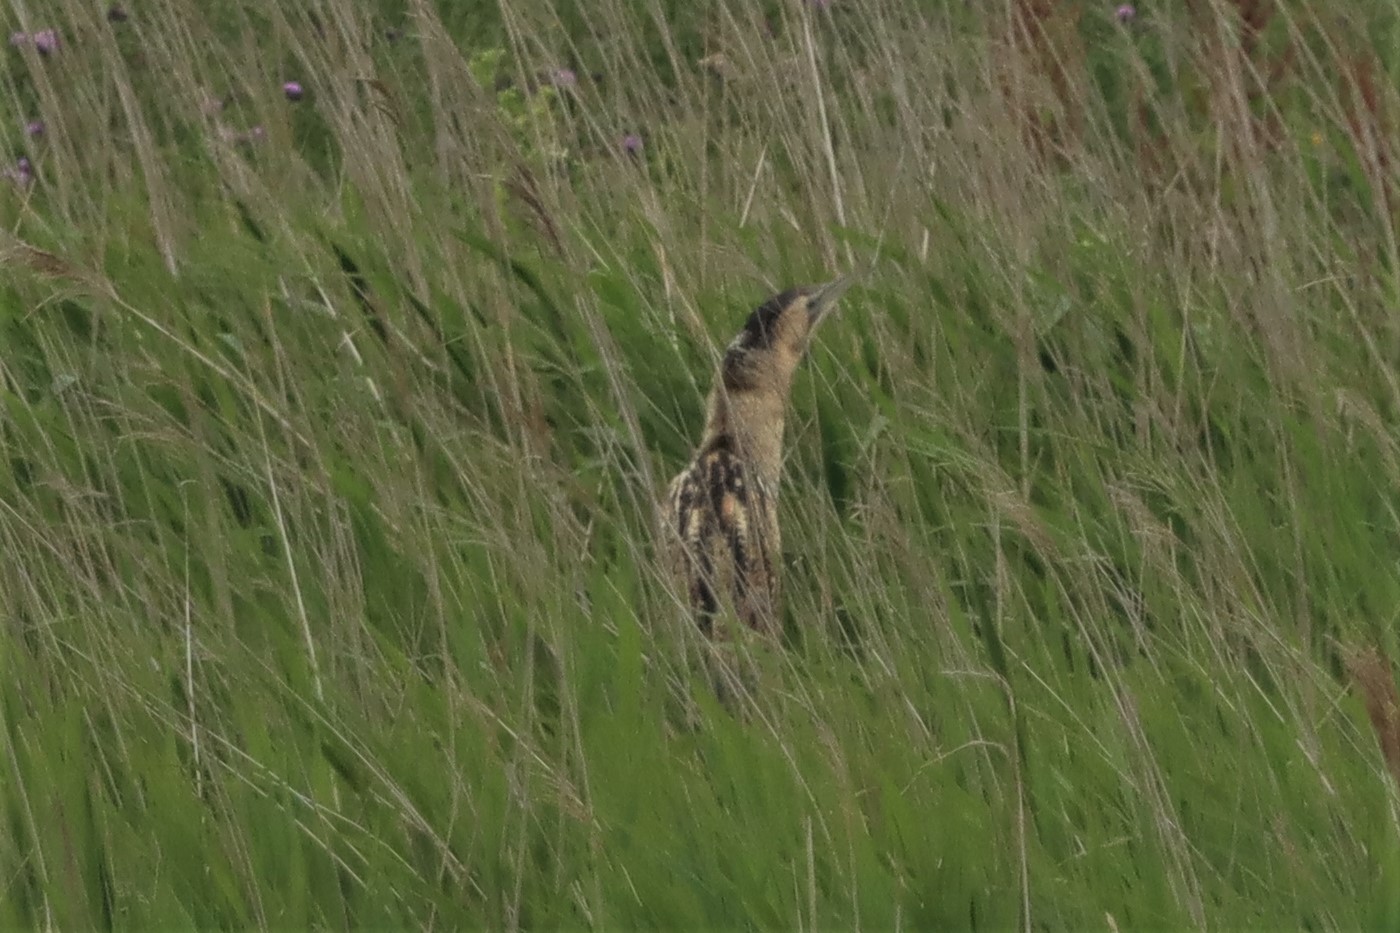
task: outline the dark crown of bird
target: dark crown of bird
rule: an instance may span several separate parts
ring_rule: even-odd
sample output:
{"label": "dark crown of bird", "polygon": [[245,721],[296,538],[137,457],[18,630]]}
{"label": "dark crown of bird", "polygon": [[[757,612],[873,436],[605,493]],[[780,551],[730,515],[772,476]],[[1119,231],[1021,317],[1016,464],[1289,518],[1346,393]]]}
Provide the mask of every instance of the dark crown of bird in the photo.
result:
{"label": "dark crown of bird", "polygon": [[715,617],[727,608],[747,627],[770,633],[777,627],[781,542],[777,505],[782,462],[784,424],[793,377],[808,348],[813,333],[851,282],[847,276],[825,285],[791,288],[758,305],[726,350],[708,398],[704,432],[691,462],[671,483],[663,507],[668,561],[701,628],[712,634]]}

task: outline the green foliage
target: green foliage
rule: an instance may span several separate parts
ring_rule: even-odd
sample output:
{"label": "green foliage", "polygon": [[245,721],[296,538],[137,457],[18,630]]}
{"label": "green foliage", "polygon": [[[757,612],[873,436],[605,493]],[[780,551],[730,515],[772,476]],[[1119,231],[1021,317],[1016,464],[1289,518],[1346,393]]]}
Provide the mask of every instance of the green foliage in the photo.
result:
{"label": "green foliage", "polygon": [[[62,0],[58,53],[9,48],[0,83],[44,136],[3,138],[34,161],[33,185],[0,178],[0,759],[0,927],[1239,929],[1393,929],[1400,920],[1400,823],[1377,733],[1394,678],[1357,690],[1357,651],[1397,659],[1400,326],[1395,321],[1391,115],[1394,15],[1224,4],[1142,11],[1129,23],[1082,5],[794,4],[718,12],[694,3],[420,7],[271,4],[253,10],[174,3],[157,19],[110,23]],[[778,288],[856,267],[862,276],[818,338],[794,388],[783,504],[786,626],[782,645],[710,645],[690,626],[653,562],[653,502],[693,445],[717,354],[751,307]],[[563,93],[540,78],[568,62],[581,80]],[[616,140],[641,127],[645,148],[620,159]],[[292,71],[309,91],[298,103],[280,94]]]}
{"label": "green foliage", "polygon": [[498,116],[516,144],[532,163],[545,168],[561,165],[571,156],[561,137],[559,92],[549,83],[531,89],[522,89],[513,83],[511,73],[507,68],[507,52],[500,48],[492,48],[475,53],[466,65],[479,86],[492,94]]}

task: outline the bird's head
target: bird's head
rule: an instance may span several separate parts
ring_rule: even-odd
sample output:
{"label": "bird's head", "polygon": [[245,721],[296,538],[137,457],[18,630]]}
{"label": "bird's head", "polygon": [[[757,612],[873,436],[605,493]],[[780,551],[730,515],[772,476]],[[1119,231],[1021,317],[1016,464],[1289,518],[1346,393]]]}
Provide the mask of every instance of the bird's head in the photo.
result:
{"label": "bird's head", "polygon": [[794,373],[807,349],[812,334],[852,282],[849,275],[824,285],[792,288],[770,298],[752,312],[744,327],[727,348],[721,367],[722,384],[726,393],[771,392],[786,394]]}

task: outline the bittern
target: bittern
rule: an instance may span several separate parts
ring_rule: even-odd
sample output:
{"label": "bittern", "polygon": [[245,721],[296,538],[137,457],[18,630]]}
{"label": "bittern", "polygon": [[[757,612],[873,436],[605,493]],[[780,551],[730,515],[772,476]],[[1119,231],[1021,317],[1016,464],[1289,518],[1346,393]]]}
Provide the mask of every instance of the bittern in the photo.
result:
{"label": "bittern", "polygon": [[671,482],[663,508],[669,563],[685,587],[686,596],[702,630],[712,635],[714,617],[727,606],[749,628],[771,633],[777,630],[781,540],[777,509],[782,462],[784,425],[793,376],[808,348],[812,334],[851,283],[847,276],[822,286],[791,288],[758,305],[726,350],[708,398],[704,434],[689,465]]}

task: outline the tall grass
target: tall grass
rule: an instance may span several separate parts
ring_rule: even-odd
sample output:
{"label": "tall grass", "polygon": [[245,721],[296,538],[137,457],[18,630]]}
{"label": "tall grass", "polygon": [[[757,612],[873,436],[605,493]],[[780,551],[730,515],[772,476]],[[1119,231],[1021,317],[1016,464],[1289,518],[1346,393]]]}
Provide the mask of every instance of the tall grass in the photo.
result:
{"label": "tall grass", "polygon": [[[62,45],[5,50],[3,139],[33,167],[0,187],[0,724],[0,925],[7,927],[430,927],[1099,929],[1210,928],[1394,929],[1400,922],[1400,819],[1382,751],[1397,656],[1400,318],[1396,318],[1396,15],[1387,4],[1196,2],[1135,11],[1075,2],[748,4],[584,4],[148,3],[111,23],[90,2],[10,5],[6,32],[57,29]],[[737,705],[716,700],[700,639],[652,561],[653,502],[694,442],[717,349],[772,290],[864,269],[797,381],[784,492],[786,625],[781,649],[753,652],[752,688]]]}

